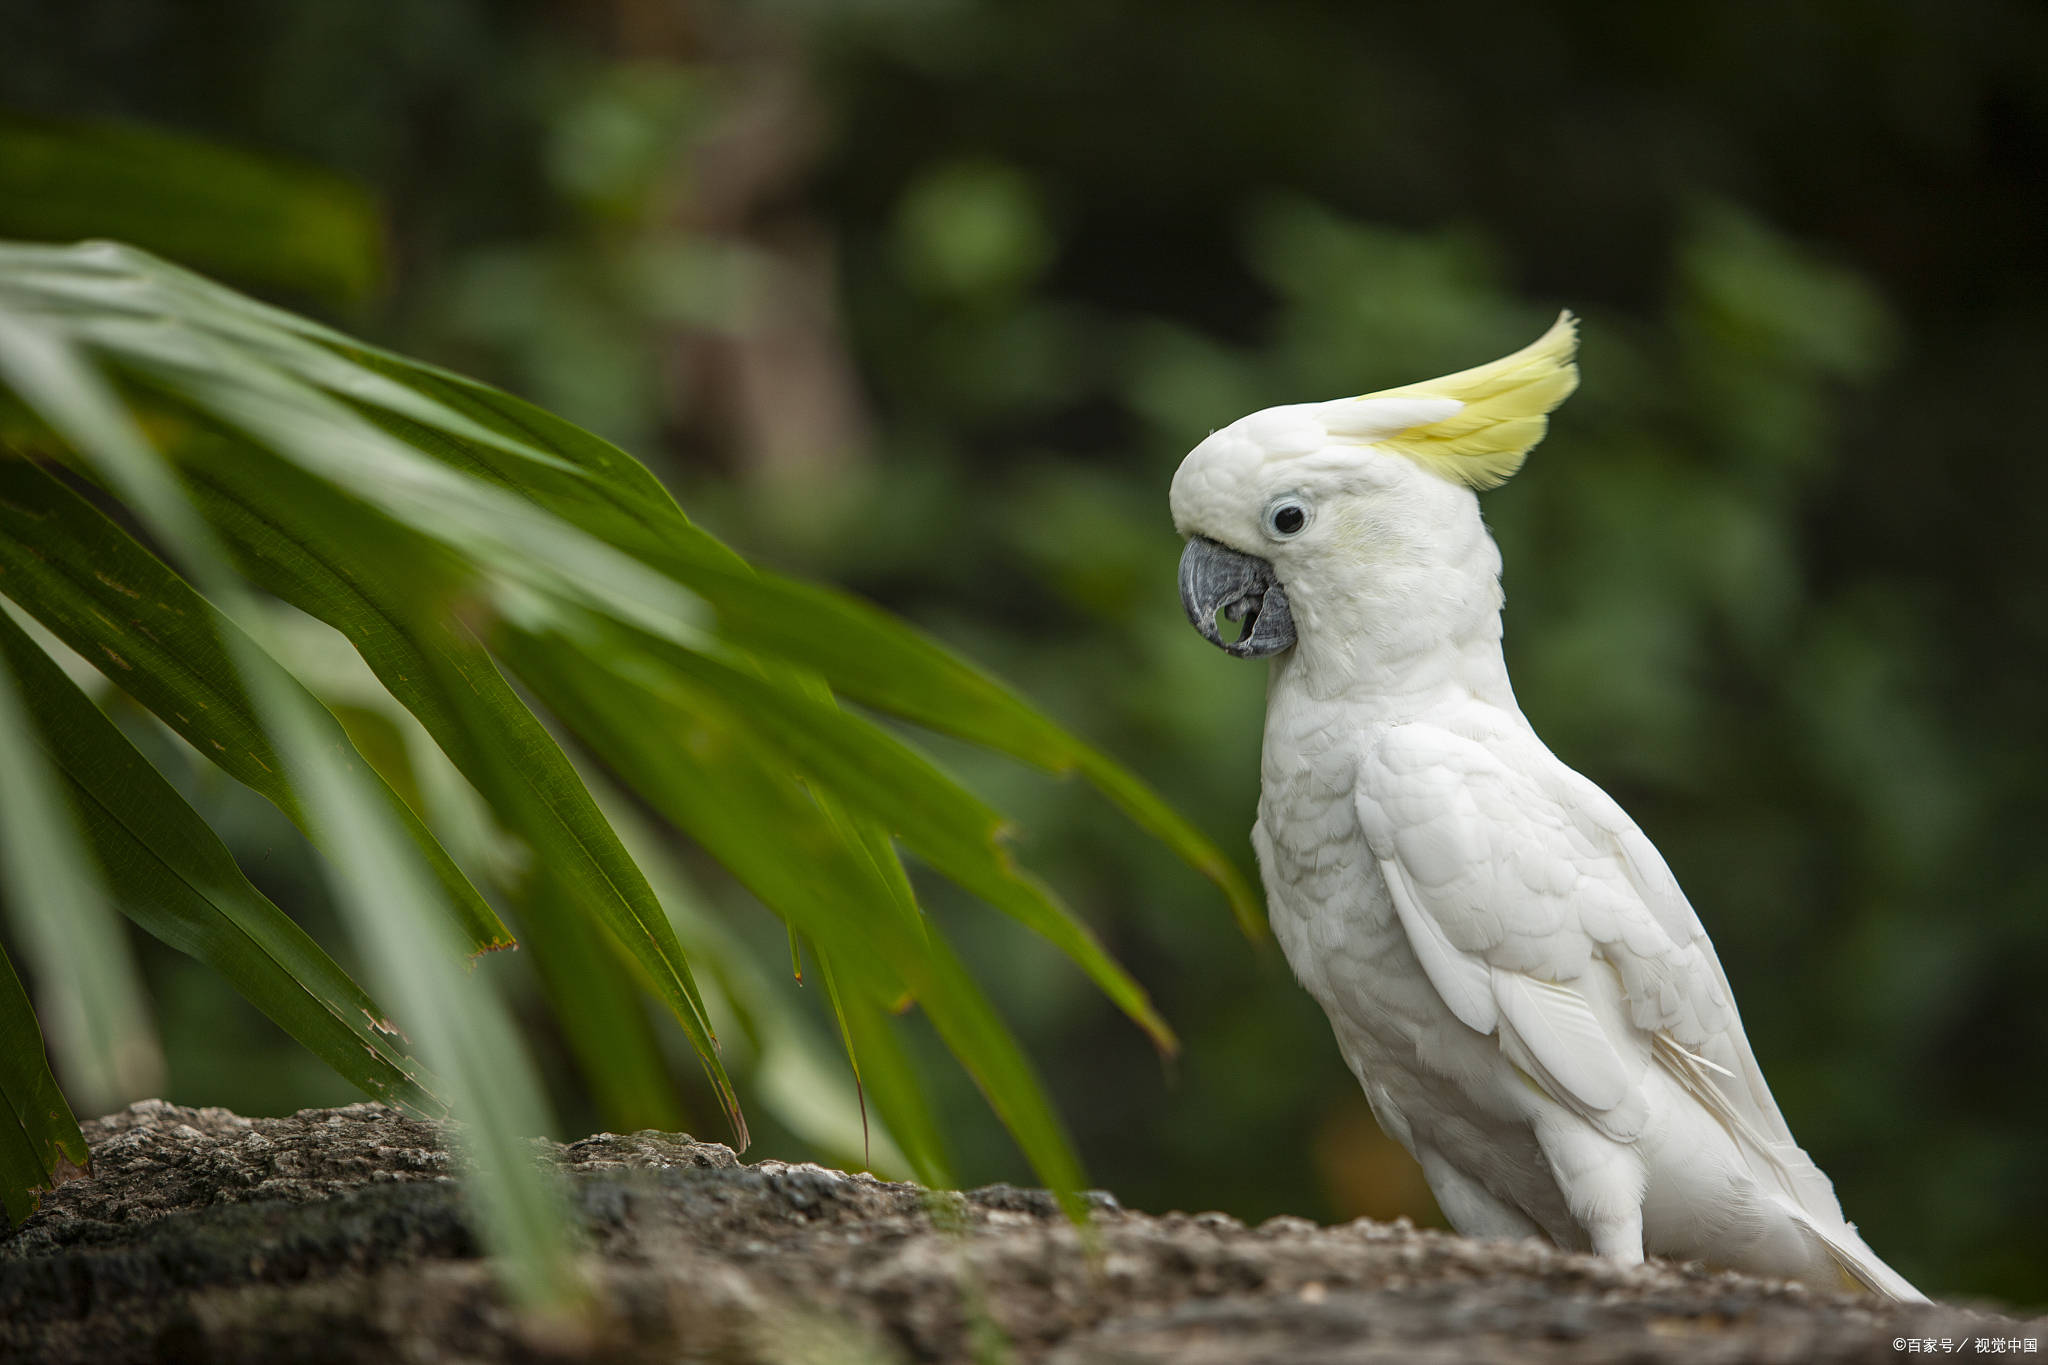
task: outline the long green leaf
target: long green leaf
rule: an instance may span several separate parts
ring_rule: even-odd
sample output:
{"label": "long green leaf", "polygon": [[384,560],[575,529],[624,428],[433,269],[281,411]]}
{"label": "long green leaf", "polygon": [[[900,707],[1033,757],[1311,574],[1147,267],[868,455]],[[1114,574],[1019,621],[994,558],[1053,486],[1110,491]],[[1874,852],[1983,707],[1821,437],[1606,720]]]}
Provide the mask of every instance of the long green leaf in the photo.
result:
{"label": "long green leaf", "polygon": [[690,521],[644,467],[608,443],[508,394],[394,355],[346,343],[348,354],[414,386],[468,419],[572,464],[588,477],[579,480],[539,469],[445,429],[437,431],[409,416],[385,412],[382,423],[470,472],[515,488],[571,522],[626,548],[685,583],[716,609],[719,633],[751,650],[796,662],[821,674],[847,696],[917,723],[1004,752],[1048,771],[1078,773],[1224,891],[1248,934],[1265,930],[1259,900],[1231,861],[1133,774],[1060,728],[989,676],[894,618],[846,594],[755,571]]}
{"label": "long green leaf", "polygon": [[813,668],[847,696],[922,725],[1001,751],[1051,772],[1080,774],[1225,892],[1248,933],[1264,933],[1259,900],[1232,863],[1138,778],[1044,717],[997,681],[891,616],[843,593],[757,572],[689,520],[645,467],[608,443],[510,395],[398,356],[350,345],[347,353],[421,390],[468,419],[573,464],[588,477],[578,480],[535,469],[447,431],[436,434],[411,418],[386,414],[385,424],[476,474],[516,488],[566,519],[668,571],[716,608],[720,634],[747,648]]}
{"label": "long green leaf", "polygon": [[92,859],[75,811],[42,748],[66,737],[36,723],[37,665],[56,667],[0,612],[0,644],[18,637],[28,647],[0,654],[0,774],[5,774],[6,800],[0,803],[0,881],[18,938],[36,979],[60,1062],[73,1089],[99,1108],[151,1093],[161,1080],[161,1059],[144,1004],[146,998],[122,925],[111,911],[98,864]]}
{"label": "long green leaf", "polygon": [[528,682],[622,777],[830,957],[846,988],[883,1000],[905,988],[919,1001],[953,1054],[966,1066],[1039,1174],[1079,1216],[1080,1165],[1035,1073],[1013,1037],[939,935],[906,900],[901,870],[883,834],[866,838],[786,773],[778,754],[762,747],[745,719],[708,696],[685,712],[668,695],[634,687],[628,679],[561,667],[542,657],[529,660]]}
{"label": "long green leaf", "polygon": [[309,704],[289,690],[254,680],[262,707],[286,754],[306,767],[308,807],[339,858],[348,860],[349,875],[336,878],[336,887],[382,988],[401,1005],[408,1028],[444,1077],[480,1200],[475,1204],[485,1243],[499,1251],[514,1296],[530,1305],[561,1303],[582,1294],[570,1260],[566,1198],[558,1180],[536,1169],[527,1139],[547,1129],[547,1111],[538,1082],[502,998],[458,966],[459,939],[446,916],[436,913],[434,888],[426,868],[394,823],[375,788],[325,750]]}
{"label": "long green leaf", "polygon": [[[968,885],[1049,937],[1081,963],[1164,1047],[1171,1047],[1171,1035],[1134,983],[1113,964],[1088,934],[1037,885],[1020,876],[1000,858],[991,858],[988,836],[998,824],[991,815],[984,836],[937,840],[934,857],[950,874],[962,875]],[[497,754],[493,746],[471,746],[466,753],[447,746],[448,726],[439,725],[422,714],[422,721],[486,794],[503,791],[519,796],[526,770],[515,765],[495,775],[486,772]],[[289,439],[269,417],[252,419],[247,401],[216,405],[222,417],[275,441],[304,438],[324,420],[342,432],[349,424],[314,403],[300,403],[299,418]],[[264,515],[272,521],[304,512],[313,490],[303,488],[288,498],[281,498],[274,476],[259,483],[244,478],[235,486],[235,495],[245,507],[262,499]],[[388,670],[371,661],[395,693],[412,705],[404,689],[405,679],[417,676],[422,663],[449,666],[445,652],[415,652],[404,668]],[[617,613],[616,578],[607,572],[578,584],[583,588],[596,587],[599,608]],[[322,524],[332,519],[300,517],[290,536],[301,545],[322,534]],[[453,691],[484,685],[485,660],[468,667],[456,666],[461,676]],[[349,633],[349,622],[295,596],[294,600]],[[417,428],[407,432],[415,443],[426,444],[433,433]],[[349,430],[341,438],[361,445],[368,440],[364,432]],[[524,465],[520,472],[535,480],[554,476]],[[331,564],[345,559],[330,551],[320,556]],[[608,520],[607,529],[624,536],[625,529]],[[644,927],[654,920],[640,914],[637,921]],[[291,592],[272,583],[272,588],[291,598]],[[599,909],[609,910],[609,902],[599,899]],[[388,500],[384,505],[405,515]],[[217,510],[215,522],[225,521]]]}
{"label": "long green leaf", "polygon": [[67,778],[114,900],[138,925],[174,948],[209,964],[258,1009],[344,1077],[373,1097],[417,1113],[439,1113],[442,1107],[383,1011],[312,939],[248,881],[218,837],[139,751],[14,622],[0,613],[0,661],[11,668],[42,733],[52,763]]}
{"label": "long green leaf", "polygon": [[[1049,771],[1078,773],[1224,891],[1248,933],[1264,931],[1257,899],[1233,864],[1139,779],[1033,710],[1000,684],[887,614],[841,593],[756,573],[688,519],[644,467],[610,444],[509,395],[401,356],[370,348],[316,324],[256,303],[142,254],[98,244],[58,261],[37,257],[33,281],[45,289],[124,306],[153,325],[101,331],[99,342],[125,352],[130,363],[165,364],[161,323],[167,316],[244,352],[281,376],[358,404],[407,447],[509,491],[658,569],[715,607],[718,630],[736,644],[816,670],[847,696],[901,717],[1013,755]],[[211,399],[225,420],[273,431],[285,419],[244,394]],[[615,566],[601,575],[606,583],[620,582]]]}
{"label": "long green leaf", "polygon": [[[236,589],[214,545],[215,527],[198,520],[108,392],[75,357],[85,349],[209,426],[264,449],[225,490],[276,530],[280,508],[362,504],[476,570],[481,603],[525,632],[542,633],[567,613],[593,612],[690,652],[719,655],[731,675],[693,683],[699,753],[639,732],[661,708],[626,676],[582,673],[546,694],[583,731],[601,715],[607,759],[625,772],[634,740],[708,783],[699,802],[739,789],[764,822],[748,829],[723,809],[697,808],[692,831],[749,869],[742,875],[827,952],[846,994],[887,1001],[906,986],[916,995],[1050,1182],[1067,1190],[1079,1173],[1023,1056],[907,897],[890,833],[1064,945],[1136,1015],[1148,1012],[1141,995],[1051,898],[1008,865],[977,802],[952,821],[930,808],[949,783],[927,781],[913,801],[891,796],[857,769],[901,754],[882,747],[802,682],[788,690],[818,705],[781,712],[734,705],[757,663],[774,688],[793,670],[812,670],[846,696],[1057,770],[1082,772],[1182,855],[1222,883],[1249,924],[1253,902],[1231,865],[1139,782],[928,640],[853,599],[756,574],[685,518],[643,468],[603,442],[480,386],[376,352],[130,251],[100,245],[62,253],[0,247],[0,369],[52,426],[83,451],[231,616]],[[464,624],[414,614],[404,624],[443,632],[410,640],[408,654],[453,720],[435,739],[452,755],[471,745],[470,781],[511,808],[523,838],[551,815],[510,747],[459,730],[498,722],[469,708],[470,694],[507,687]],[[372,850],[378,821],[356,830],[344,772],[309,757],[309,771],[330,788],[327,818]],[[686,807],[674,780],[638,772],[635,785],[672,812]],[[280,738],[304,720],[282,693],[257,707]],[[327,557],[349,577],[361,568],[361,551],[341,544]],[[395,944],[394,927],[359,906],[358,918]],[[695,1008],[694,991],[678,972],[678,991]]]}
{"label": "long green leaf", "polygon": [[[239,678],[283,755],[302,772],[301,796],[328,856],[336,894],[387,992],[446,1079],[480,1202],[478,1210],[484,1241],[501,1255],[503,1272],[516,1295],[526,1302],[561,1302],[579,1291],[566,1255],[566,1214],[559,1187],[534,1168],[525,1137],[544,1129],[546,1110],[535,1076],[500,1002],[481,980],[466,984],[456,963],[461,941],[440,906],[429,871],[395,821],[383,794],[362,770],[329,748],[306,694],[288,685],[242,637],[224,639]],[[16,309],[0,293],[0,375],[34,412],[85,457],[181,559],[200,588],[230,616],[253,614],[218,542],[110,388],[52,319]]]}
{"label": "long green leaf", "polygon": [[952,1188],[955,1182],[942,1135],[911,1063],[890,1025],[885,1005],[866,992],[842,986],[831,955],[818,952],[819,975],[826,988],[856,1084],[872,1102],[921,1181],[934,1190]]}
{"label": "long green leaf", "polygon": [[1134,774],[1036,712],[998,682],[881,610],[842,593],[765,574],[746,576],[708,568],[690,572],[685,581],[715,609],[719,634],[749,650],[796,662],[823,675],[843,696],[915,723],[1003,752],[1052,773],[1074,773],[1086,778],[1130,817],[1223,891],[1246,934],[1256,937],[1265,933],[1260,901],[1231,861]]}
{"label": "long green leaf", "polygon": [[0,1208],[11,1225],[18,1225],[38,1208],[42,1191],[89,1173],[90,1155],[86,1140],[49,1067],[39,1023],[8,956],[0,950]]}
{"label": "long green leaf", "polygon": [[[311,833],[291,765],[277,753],[233,668],[223,636],[241,633],[174,572],[98,509],[25,460],[0,459],[0,589],[222,770],[268,799],[305,832]],[[474,953],[512,947],[512,935],[407,804],[385,784],[389,807],[430,865]],[[356,752],[342,727],[321,710],[312,713],[338,751]]]}
{"label": "long green leaf", "polygon": [[[911,1162],[896,1138],[891,1114],[871,1115],[860,1103],[860,1094],[840,1071],[835,1050],[772,963],[760,964],[679,865],[676,836],[640,803],[628,797],[601,773],[583,772],[603,811],[655,888],[705,986],[710,1008],[728,1012],[727,1043],[744,1042],[753,1054],[749,1077],[755,1104],[814,1147],[849,1163],[861,1157],[876,1174],[896,1180],[914,1174],[950,1188],[941,1145],[934,1137],[926,1149],[942,1155],[937,1166]],[[919,1083],[913,1070],[908,1079],[914,1091]]]}
{"label": "long green leaf", "polygon": [[[223,341],[200,326],[103,319],[87,333],[98,346],[118,348],[126,362],[272,450],[436,535],[452,532],[462,551],[529,574],[541,583],[611,602],[642,602],[651,620],[674,627],[688,596],[635,562],[496,488],[433,465],[295,378],[241,355],[239,364],[214,364]],[[635,954],[650,980],[692,1036],[744,1147],[746,1126],[671,929],[553,744],[499,679],[487,656],[454,627],[417,621],[394,670],[390,648],[365,657],[501,815]],[[389,572],[366,594],[378,568],[357,544],[341,544],[330,559],[351,606],[368,599],[370,613],[332,614],[336,593],[293,594],[306,585],[305,555],[289,544],[262,562],[267,586],[352,635],[392,625],[399,605],[418,618],[418,584]],[[305,515],[315,504],[334,511],[333,493],[266,458],[236,491],[259,520],[292,519],[290,540],[332,535],[334,517]],[[229,308],[220,329],[232,333],[248,325],[243,311]],[[216,455],[247,451],[239,442],[207,442]]]}
{"label": "long green leaf", "polygon": [[875,725],[817,697],[644,634],[633,640],[593,620],[582,622],[580,635],[508,630],[503,634],[507,660],[520,673],[540,657],[575,645],[618,666],[638,648],[647,653],[638,681],[649,689],[669,693],[678,707],[697,710],[700,695],[714,694],[780,754],[788,768],[825,787],[894,834],[942,874],[1006,912],[1063,951],[1168,1052],[1176,1046],[1173,1035],[1144,992],[1043,885],[1023,873],[1000,842],[1006,825],[1000,816],[910,748]]}
{"label": "long green leaf", "polygon": [[268,368],[260,360],[185,326],[154,321],[130,324],[111,337],[104,326],[93,329],[92,343],[112,349],[132,371],[153,387],[192,405],[209,421],[263,449],[267,467],[292,466],[383,512],[507,583],[584,602],[658,632],[689,640],[703,636],[706,615],[699,599],[679,582],[621,549],[548,512],[518,494],[432,459],[360,416],[354,409],[291,376]]}
{"label": "long green leaf", "polygon": [[596,917],[635,964],[647,984],[682,1025],[714,1085],[742,1149],[747,1142],[745,1121],[685,956],[653,891],[598,809],[558,743],[511,689],[486,651],[462,627],[422,617],[403,580],[395,580],[379,557],[361,554],[361,540],[378,533],[373,521],[308,480],[251,470],[219,450],[218,458],[195,472],[195,487],[213,523],[234,545],[245,572],[274,594],[335,627],[354,644],[388,691],[416,716],[435,742],[492,806],[501,822],[525,839],[567,896],[536,905],[542,914],[578,905]]}
{"label": "long green leaf", "polygon": [[608,936],[570,904],[541,905],[543,899],[567,900],[567,893],[548,875],[544,863],[524,890],[520,920],[550,1010],[573,1053],[603,1122],[610,1131],[631,1132],[646,1128],[675,1132],[686,1126],[684,1114],[635,977]]}

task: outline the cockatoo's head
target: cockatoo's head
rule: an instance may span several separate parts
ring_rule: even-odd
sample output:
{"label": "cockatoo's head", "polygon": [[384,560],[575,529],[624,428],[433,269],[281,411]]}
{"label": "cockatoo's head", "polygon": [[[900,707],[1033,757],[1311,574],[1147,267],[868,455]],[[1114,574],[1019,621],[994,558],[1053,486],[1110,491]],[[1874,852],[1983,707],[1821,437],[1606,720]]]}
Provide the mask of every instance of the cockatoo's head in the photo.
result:
{"label": "cockatoo's head", "polygon": [[[1566,312],[1538,342],[1502,360],[1450,376],[1358,398],[1265,409],[1213,433],[1186,457],[1172,483],[1171,506],[1176,528],[1189,539],[1179,567],[1183,603],[1192,623],[1210,641],[1238,657],[1267,657],[1330,633],[1378,635],[1388,646],[1427,647],[1431,633],[1452,634],[1476,606],[1497,614],[1499,559],[1479,519],[1474,490],[1495,486],[1511,475],[1545,432],[1548,413],[1576,387],[1575,322]],[[1244,627],[1235,642],[1223,639],[1217,614]]]}

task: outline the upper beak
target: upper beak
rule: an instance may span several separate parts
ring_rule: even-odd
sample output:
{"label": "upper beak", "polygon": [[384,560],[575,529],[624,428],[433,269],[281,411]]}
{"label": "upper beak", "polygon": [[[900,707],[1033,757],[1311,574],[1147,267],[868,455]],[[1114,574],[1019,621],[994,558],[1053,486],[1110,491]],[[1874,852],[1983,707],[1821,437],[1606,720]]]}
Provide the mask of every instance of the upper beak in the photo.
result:
{"label": "upper beak", "polygon": [[[1206,537],[1191,537],[1180,561],[1179,580],[1182,603],[1191,623],[1209,641],[1236,657],[1261,659],[1291,648],[1296,638],[1286,593],[1268,560],[1238,552]],[[1215,620],[1219,610],[1231,621],[1244,620],[1242,636],[1234,642],[1224,641]]]}

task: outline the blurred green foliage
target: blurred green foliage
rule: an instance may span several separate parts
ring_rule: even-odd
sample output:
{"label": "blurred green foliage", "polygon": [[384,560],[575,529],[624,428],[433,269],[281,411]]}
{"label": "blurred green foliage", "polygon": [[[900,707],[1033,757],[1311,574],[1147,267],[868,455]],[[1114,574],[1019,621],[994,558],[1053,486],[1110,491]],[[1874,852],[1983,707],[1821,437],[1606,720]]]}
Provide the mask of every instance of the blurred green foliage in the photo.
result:
{"label": "blurred green foliage", "polygon": [[[1560,304],[1585,316],[1584,383],[1522,475],[1485,503],[1507,561],[1508,649],[1522,704],[1556,751],[1617,795],[1663,848],[1715,938],[1779,1101],[1874,1246],[1926,1289],[2048,1302],[2047,1068],[2048,824],[2048,574],[2038,553],[2048,496],[2040,248],[2048,211],[2048,17],[2018,0],[1780,7],[1465,4],[1453,7],[869,0],[861,5],[358,3],[134,0],[53,8],[0,0],[0,102],[23,116],[171,128],[348,177],[376,197],[389,247],[383,292],[349,320],[385,341],[484,375],[626,443],[667,477],[693,513],[768,562],[833,578],[918,619],[1142,771],[1248,862],[1263,672],[1210,651],[1180,619],[1163,493],[1175,462],[1203,433],[1261,405],[1357,393],[1486,360],[1530,339]],[[1428,1209],[1371,1124],[1319,1016],[1272,951],[1249,951],[1191,878],[1076,792],[936,742],[928,747],[1032,831],[1029,850],[1150,990],[1187,1045],[1172,1071],[1074,973],[988,917],[945,916],[1046,1069],[1094,1177],[1137,1205],[1336,1215]],[[263,1111],[340,1095],[174,961],[149,957],[174,1095]],[[323,913],[304,857],[238,792],[205,791],[259,885],[313,921]],[[1019,1175],[1014,1155],[961,1082],[944,1115],[968,1179]],[[787,959],[774,924],[730,917],[763,964]],[[254,242],[210,269],[272,287]],[[229,1026],[249,1038],[231,1075],[209,1042]],[[798,1155],[806,1137],[764,1122],[762,1151]]]}
{"label": "blurred green foliage", "polygon": [[130,124],[44,122],[0,114],[0,237],[56,240],[90,236],[117,237],[200,268],[228,270],[247,280],[334,306],[357,304],[378,285],[384,251],[374,201],[363,187],[330,173]]}

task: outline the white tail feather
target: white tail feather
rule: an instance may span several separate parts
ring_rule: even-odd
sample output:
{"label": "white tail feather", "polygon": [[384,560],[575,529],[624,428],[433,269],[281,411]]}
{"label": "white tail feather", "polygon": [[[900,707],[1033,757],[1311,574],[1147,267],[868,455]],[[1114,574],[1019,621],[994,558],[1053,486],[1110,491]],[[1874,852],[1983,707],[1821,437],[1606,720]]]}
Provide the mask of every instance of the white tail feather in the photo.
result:
{"label": "white tail feather", "polygon": [[1807,1232],[1822,1244],[1830,1258],[1853,1283],[1873,1295],[1903,1302],[1926,1303],[1928,1298],[1885,1263],[1864,1243],[1852,1224],[1843,1224],[1840,1230],[1826,1229],[1802,1210],[1781,1199],[1779,1204]]}
{"label": "white tail feather", "polygon": [[1815,1239],[1852,1283],[1875,1295],[1906,1302],[1927,1302],[1926,1297],[1881,1260],[1862,1240],[1852,1224],[1841,1218],[1831,1184],[1799,1147],[1767,1140],[1729,1100],[1711,1073],[1729,1074],[1727,1070],[1688,1050],[1662,1032],[1654,1037],[1654,1057],[1743,1146],[1755,1154],[1751,1165],[1759,1174],[1774,1179],[1783,1192],[1774,1199],[1798,1225]]}

